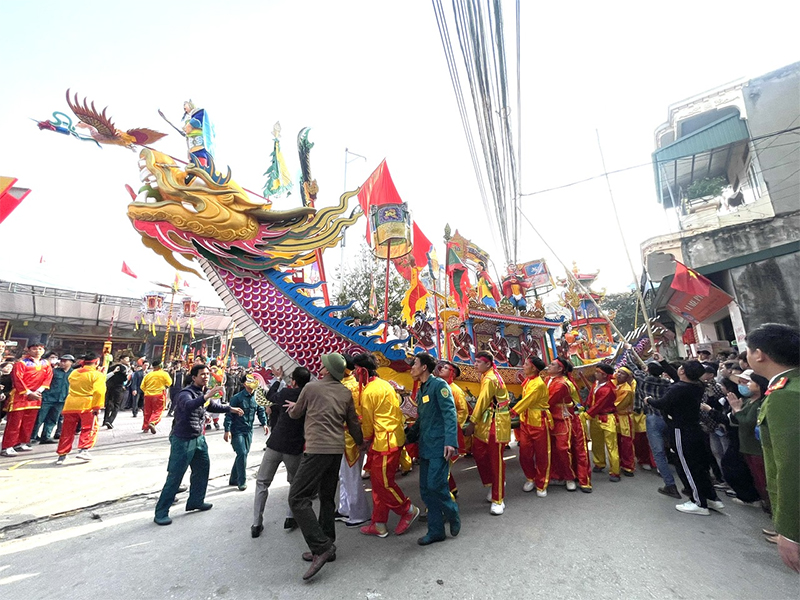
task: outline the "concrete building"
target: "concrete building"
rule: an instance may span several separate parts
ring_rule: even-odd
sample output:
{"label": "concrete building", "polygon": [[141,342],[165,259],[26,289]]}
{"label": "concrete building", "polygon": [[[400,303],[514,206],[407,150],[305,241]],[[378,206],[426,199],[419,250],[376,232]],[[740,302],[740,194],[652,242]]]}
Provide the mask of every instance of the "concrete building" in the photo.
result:
{"label": "concrete building", "polygon": [[[649,283],[644,286],[652,302],[652,309],[664,323],[671,323],[680,337],[691,322],[697,343],[722,345],[736,341],[741,348],[748,330],[768,321],[800,325],[800,96],[800,62],[758,77],[734,82],[670,105],[667,122],[656,129],[653,159],[657,201],[674,216],[678,231],[646,240],[640,247]],[[713,314],[703,314],[699,324],[667,308],[675,292],[670,286],[675,272],[675,259],[703,275],[734,299],[726,306],[715,306]]]}

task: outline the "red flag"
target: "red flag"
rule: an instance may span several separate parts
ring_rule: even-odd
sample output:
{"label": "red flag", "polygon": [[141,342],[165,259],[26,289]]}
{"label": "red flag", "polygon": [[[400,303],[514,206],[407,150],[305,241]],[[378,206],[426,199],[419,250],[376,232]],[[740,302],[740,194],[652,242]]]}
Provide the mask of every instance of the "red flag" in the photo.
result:
{"label": "red flag", "polygon": [[366,234],[367,242],[371,244],[371,234],[369,224],[369,211],[371,206],[377,206],[385,204],[400,204],[402,201],[393,182],[385,160],[383,160],[362,186],[358,196],[360,204],[364,213],[367,218],[367,230]]}
{"label": "red flag", "polygon": [[421,270],[419,267],[413,267],[411,281],[402,302],[402,315],[404,320],[408,323],[412,323],[416,312],[425,308],[428,291],[419,279],[419,274]]}
{"label": "red flag", "polygon": [[8,177],[0,177],[0,223],[2,223],[24,199],[30,193],[29,189],[17,187],[12,187],[17,180],[16,178]]}
{"label": "red flag", "polygon": [[412,252],[414,257],[416,266],[423,270],[428,264],[428,254],[432,248],[432,244],[419,227],[415,221],[413,224],[413,248]]}
{"label": "red flag", "polygon": [[121,272],[134,278],[138,278],[138,277],[128,266],[125,261],[123,261],[122,266]]}
{"label": "red flag", "polygon": [[674,277],[670,287],[675,290],[695,296],[707,297],[713,285],[711,281],[676,260],[676,268]]}

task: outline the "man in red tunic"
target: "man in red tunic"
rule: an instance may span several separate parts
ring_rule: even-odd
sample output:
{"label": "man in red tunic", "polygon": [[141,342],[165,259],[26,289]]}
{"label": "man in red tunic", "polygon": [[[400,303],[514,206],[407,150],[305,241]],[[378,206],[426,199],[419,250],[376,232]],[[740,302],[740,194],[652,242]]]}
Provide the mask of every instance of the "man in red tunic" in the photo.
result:
{"label": "man in red tunic", "polygon": [[550,401],[550,411],[554,420],[554,426],[551,432],[551,476],[550,485],[566,485],[568,491],[575,491],[579,485],[582,492],[591,493],[591,474],[584,430],[580,417],[575,411],[577,391],[573,383],[568,379],[567,374],[572,371],[573,365],[567,360],[558,356],[548,367],[549,378],[547,382]]}
{"label": "man in red tunic", "polygon": [[11,457],[22,451],[28,451],[32,449],[29,444],[35,422],[42,400],[42,392],[49,388],[53,375],[52,368],[48,361],[41,360],[45,349],[44,344],[34,343],[28,346],[22,358],[15,363],[12,372],[12,382],[13,388],[7,402],[7,423],[2,442],[2,450],[0,456]]}

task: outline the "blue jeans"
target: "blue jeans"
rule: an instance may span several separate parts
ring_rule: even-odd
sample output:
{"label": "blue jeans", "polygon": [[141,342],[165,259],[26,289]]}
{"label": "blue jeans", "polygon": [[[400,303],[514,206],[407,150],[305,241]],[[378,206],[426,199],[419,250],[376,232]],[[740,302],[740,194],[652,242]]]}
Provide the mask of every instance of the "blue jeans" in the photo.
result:
{"label": "blue jeans", "polygon": [[647,437],[660,475],[667,486],[672,486],[676,484],[668,462],[665,450],[665,441],[668,435],[667,425],[663,418],[660,414],[647,414],[646,419]]}

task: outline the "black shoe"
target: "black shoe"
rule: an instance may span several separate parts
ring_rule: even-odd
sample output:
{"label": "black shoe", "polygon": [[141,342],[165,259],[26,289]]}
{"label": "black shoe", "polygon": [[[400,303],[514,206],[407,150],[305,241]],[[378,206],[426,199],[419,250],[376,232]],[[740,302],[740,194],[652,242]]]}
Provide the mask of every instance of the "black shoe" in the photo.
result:
{"label": "black shoe", "polygon": [[[306,552],[302,553],[302,559],[307,562],[312,562],[313,558],[313,554],[310,552]],[[335,562],[336,558],[336,556],[335,551],[330,557],[327,562]]]}
{"label": "black shoe", "polygon": [[45,438],[39,441],[40,444],[54,444],[58,443],[56,439],[49,438]]}
{"label": "black shoe", "polygon": [[345,522],[349,520],[349,516],[348,515],[344,515],[336,511],[334,515],[334,520],[337,521]]}
{"label": "black shoe", "polygon": [[593,473],[598,473],[603,472],[604,468],[605,467],[595,466],[594,466],[592,470]]}
{"label": "black shoe", "polygon": [[370,518],[362,521],[344,521],[345,526],[349,528],[356,528],[360,527],[365,524],[370,522]]}
{"label": "black shoe", "polygon": [[609,477],[609,481],[614,482],[620,482],[621,479],[620,476],[616,475],[610,475]]}
{"label": "black shoe", "polygon": [[675,485],[665,486],[657,489],[658,492],[664,495],[678,499],[682,498]]}
{"label": "black shoe", "polygon": [[446,539],[444,536],[440,537],[436,537],[430,536],[426,534],[425,536],[421,537],[417,540],[418,545],[425,546],[434,543],[443,541]]}
{"label": "black shoe", "polygon": [[156,516],[153,521],[158,525],[165,526],[172,524],[172,520],[169,516],[164,517],[160,517]]}
{"label": "black shoe", "polygon": [[178,493],[186,492],[188,490],[188,486],[186,485],[180,485],[177,491],[178,491]]}
{"label": "black shoe", "polygon": [[56,433],[53,437],[54,440],[59,440],[61,436],[59,433]]}
{"label": "black shoe", "polygon": [[693,497],[693,492],[690,490],[686,488],[684,488],[681,490],[681,494],[688,497]]}
{"label": "black shoe", "polygon": [[455,519],[451,519],[449,523],[450,535],[455,538],[460,533],[461,523],[460,518],[456,517]]}
{"label": "black shoe", "polygon": [[194,511],[192,510],[206,511],[210,510],[213,506],[213,505],[214,504],[205,502],[201,504],[196,506],[186,506],[186,511]]}
{"label": "black shoe", "polygon": [[215,430],[219,430],[220,428],[220,427],[219,423],[215,422],[214,425]]}
{"label": "black shoe", "polygon": [[283,527],[284,529],[289,531],[293,531],[298,528],[298,524],[294,518],[286,518],[284,522],[284,526]]}
{"label": "black shoe", "polygon": [[591,486],[582,486],[579,488],[581,492],[586,493],[592,493],[593,490]]}
{"label": "black shoe", "polygon": [[632,471],[624,470],[623,468],[622,473],[622,475],[628,477],[634,477],[635,475],[636,474]]}
{"label": "black shoe", "polygon": [[254,538],[258,538],[263,531],[263,525],[257,526],[253,525],[252,527],[251,525],[251,537]]}
{"label": "black shoe", "polygon": [[328,562],[330,561],[331,557],[335,555],[336,549],[335,545],[332,544],[330,548],[319,555],[312,555],[312,559],[310,567],[303,576],[303,580],[308,580],[318,573],[321,568]]}

